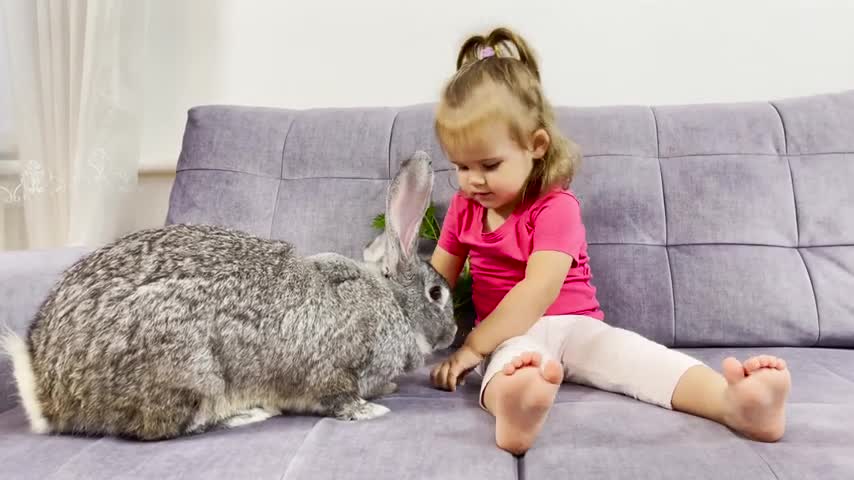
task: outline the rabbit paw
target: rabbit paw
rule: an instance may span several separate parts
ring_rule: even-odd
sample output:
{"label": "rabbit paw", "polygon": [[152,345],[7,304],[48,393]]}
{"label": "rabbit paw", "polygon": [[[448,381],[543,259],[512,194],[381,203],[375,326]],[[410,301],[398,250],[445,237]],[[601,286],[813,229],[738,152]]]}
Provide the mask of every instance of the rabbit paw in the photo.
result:
{"label": "rabbit paw", "polygon": [[390,412],[387,407],[360,399],[358,402],[344,405],[335,413],[335,417],[340,420],[351,421],[367,420],[382,416]]}

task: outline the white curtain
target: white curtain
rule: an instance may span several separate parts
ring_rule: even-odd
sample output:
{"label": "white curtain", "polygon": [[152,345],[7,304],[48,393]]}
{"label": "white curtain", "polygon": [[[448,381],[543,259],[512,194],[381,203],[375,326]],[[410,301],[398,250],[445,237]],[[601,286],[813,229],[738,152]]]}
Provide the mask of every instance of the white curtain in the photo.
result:
{"label": "white curtain", "polygon": [[142,73],[147,0],[0,0],[0,9],[7,36],[8,56],[20,170],[19,184],[0,192],[0,201],[20,203],[23,209],[28,248],[47,248],[74,245],[96,246],[111,241],[128,230],[131,200],[136,189],[140,147],[140,130],[143,104]]}

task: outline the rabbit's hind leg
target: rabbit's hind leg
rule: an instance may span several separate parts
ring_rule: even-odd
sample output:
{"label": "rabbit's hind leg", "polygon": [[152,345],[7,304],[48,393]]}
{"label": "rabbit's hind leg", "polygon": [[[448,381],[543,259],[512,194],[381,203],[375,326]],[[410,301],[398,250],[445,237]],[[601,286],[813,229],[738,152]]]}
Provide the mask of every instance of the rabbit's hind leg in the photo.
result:
{"label": "rabbit's hind leg", "polygon": [[362,394],[364,398],[370,400],[381,397],[393,394],[398,391],[398,385],[393,382],[389,382],[384,384],[375,385],[371,388],[362,390]]}
{"label": "rabbit's hind leg", "polygon": [[382,387],[378,393],[379,396],[391,395],[398,391],[398,385],[393,382],[389,382]]}
{"label": "rabbit's hind leg", "polygon": [[319,396],[318,409],[320,413],[334,417],[340,420],[353,421],[372,419],[386,414],[390,411],[387,407],[366,401],[360,393],[359,382],[351,372],[337,372],[326,377],[323,382],[315,386],[316,391],[325,392]]}
{"label": "rabbit's hind leg", "polygon": [[280,412],[259,407],[234,412],[229,416],[225,418],[218,417],[214,418],[198,416],[195,420],[193,425],[188,429],[187,434],[196,434],[218,429],[226,429],[239,427],[264,421],[272,417],[280,414]]}
{"label": "rabbit's hind leg", "polygon": [[264,406],[249,406],[244,402],[227,401],[223,399],[204,402],[202,406],[198,411],[192,425],[188,429],[188,433],[199,433],[218,428],[233,428],[260,422],[281,414],[281,411]]}
{"label": "rabbit's hind leg", "polygon": [[280,412],[258,407],[239,412],[221,423],[224,427],[231,428],[247,425],[263,421],[279,414]]}
{"label": "rabbit's hind leg", "polygon": [[327,397],[323,403],[328,406],[328,410],[331,415],[340,420],[351,421],[367,420],[379,417],[386,414],[390,411],[387,407],[367,401],[355,394],[343,394],[332,397]]}
{"label": "rabbit's hind leg", "polygon": [[347,405],[338,412],[337,416],[339,419],[350,420],[368,420],[382,416],[390,412],[390,409],[382,405],[370,402],[361,399],[358,403]]}

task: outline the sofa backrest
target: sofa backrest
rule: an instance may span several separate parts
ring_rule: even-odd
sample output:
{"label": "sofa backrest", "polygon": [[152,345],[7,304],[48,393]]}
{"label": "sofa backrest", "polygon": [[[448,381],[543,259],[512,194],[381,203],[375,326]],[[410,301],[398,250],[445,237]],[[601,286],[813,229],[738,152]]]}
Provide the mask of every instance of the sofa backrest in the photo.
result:
{"label": "sofa backrest", "polygon": [[[646,107],[556,108],[561,129],[581,146],[585,159],[572,186],[582,204],[595,287],[609,323],[636,331],[669,346],[854,346],[854,91],[768,102]],[[452,167],[436,141],[432,126],[433,104],[396,108],[292,110],[233,106],[202,106],[190,110],[166,223],[211,223],[235,227],[263,237],[291,240],[304,255],[331,250],[359,259],[363,246],[375,236],[370,220],[383,210],[388,181],[403,160],[419,149],[431,153],[437,173],[434,201],[442,215],[455,188]]]}

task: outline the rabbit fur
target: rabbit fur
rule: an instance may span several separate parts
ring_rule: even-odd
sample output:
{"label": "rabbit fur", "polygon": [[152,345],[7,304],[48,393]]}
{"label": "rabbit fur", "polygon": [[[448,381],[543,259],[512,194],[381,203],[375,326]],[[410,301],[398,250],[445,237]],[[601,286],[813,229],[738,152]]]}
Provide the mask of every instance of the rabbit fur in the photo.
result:
{"label": "rabbit fur", "polygon": [[86,256],[67,269],[39,309],[25,337],[7,336],[5,349],[11,355],[20,396],[34,432],[109,435],[145,440],[155,440],[257,422],[283,412],[316,414],[346,420],[370,419],[387,413],[389,409],[368,400],[394,391],[393,378],[421,366],[427,353],[450,345],[456,331],[448,282],[415,253],[421,220],[430,200],[434,176],[428,154],[419,151],[402,165],[387,194],[385,231],[367,248],[363,262],[330,252],[301,258],[290,243],[260,238],[234,230],[210,225],[174,225],[135,232]]}

